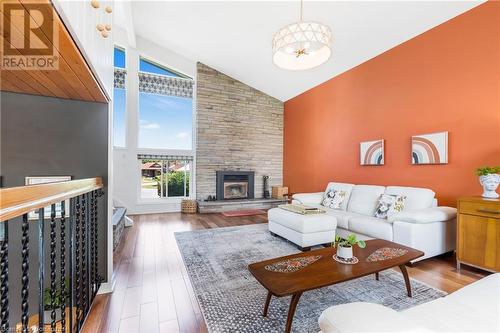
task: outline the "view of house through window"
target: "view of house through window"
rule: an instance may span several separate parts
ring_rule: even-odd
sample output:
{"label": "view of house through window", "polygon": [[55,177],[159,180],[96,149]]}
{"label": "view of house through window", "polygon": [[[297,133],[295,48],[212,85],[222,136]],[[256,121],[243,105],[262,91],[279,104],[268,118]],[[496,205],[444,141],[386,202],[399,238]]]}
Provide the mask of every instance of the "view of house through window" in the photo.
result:
{"label": "view of house through window", "polygon": [[173,197],[188,197],[190,192],[191,161],[181,160],[168,160],[140,159],[141,175],[141,198],[145,199],[149,199]]}

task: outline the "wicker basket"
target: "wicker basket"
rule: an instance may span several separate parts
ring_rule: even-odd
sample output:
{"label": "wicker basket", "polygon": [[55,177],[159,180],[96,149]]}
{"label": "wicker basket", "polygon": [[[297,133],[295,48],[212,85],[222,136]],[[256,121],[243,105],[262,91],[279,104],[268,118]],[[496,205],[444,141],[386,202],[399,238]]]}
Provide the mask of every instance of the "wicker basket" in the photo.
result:
{"label": "wicker basket", "polygon": [[190,213],[188,214],[196,213],[197,211],[197,204],[196,200],[184,199],[181,202],[181,212],[184,213]]}

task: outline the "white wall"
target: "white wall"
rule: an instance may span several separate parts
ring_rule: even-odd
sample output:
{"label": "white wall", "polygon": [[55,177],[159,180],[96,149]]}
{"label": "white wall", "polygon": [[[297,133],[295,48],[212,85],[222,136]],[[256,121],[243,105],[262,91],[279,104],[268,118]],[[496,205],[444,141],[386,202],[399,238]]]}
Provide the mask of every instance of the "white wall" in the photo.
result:
{"label": "white wall", "polygon": [[[196,73],[196,61],[188,59],[174,52],[161,47],[147,40],[136,36],[136,48],[130,47],[127,38],[127,32],[115,26],[114,31],[114,44],[123,47],[126,51],[127,70],[126,87],[127,92],[126,96],[127,120],[126,148],[114,147],[113,158],[114,205],[126,207],[129,214],[155,213],[180,211],[180,198],[155,199],[154,201],[145,201],[139,197],[140,184],[138,153],[165,154],[188,154],[188,152],[168,150],[160,151],[156,150],[141,150],[137,148],[138,136],[138,77],[139,55],[148,59],[164,65],[174,70],[187,75],[195,79]],[[192,166],[191,196],[196,193],[195,184],[196,156]],[[193,110],[193,136],[196,132],[195,112]],[[189,154],[194,153],[195,137],[193,137],[193,152],[189,151]],[[193,100],[193,109],[196,104]]]}

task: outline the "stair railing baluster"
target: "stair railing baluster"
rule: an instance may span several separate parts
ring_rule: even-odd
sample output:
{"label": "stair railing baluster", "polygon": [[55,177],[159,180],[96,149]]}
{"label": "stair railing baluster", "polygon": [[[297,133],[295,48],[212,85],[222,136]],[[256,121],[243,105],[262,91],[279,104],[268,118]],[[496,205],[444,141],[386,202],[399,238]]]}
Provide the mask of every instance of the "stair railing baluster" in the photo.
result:
{"label": "stair railing baluster", "polygon": [[65,227],[66,219],[66,212],[65,201],[62,201],[61,204],[60,229],[60,241],[61,245],[60,252],[60,296],[61,304],[60,308],[61,314],[61,332],[64,333],[66,332],[66,287],[66,261],[66,225]]}
{"label": "stair railing baluster", "polygon": [[77,313],[76,314],[76,329],[78,333],[80,326],[80,317],[81,302],[80,304],[81,296],[81,286],[80,288],[81,283],[80,276],[81,278],[80,255],[80,220],[81,208],[80,197],[78,196],[76,200],[76,209],[75,216],[76,214],[75,225],[75,279],[76,285],[75,289],[76,309]]}
{"label": "stair railing baluster", "polygon": [[38,324],[38,332],[43,332],[44,328],[44,282],[45,264],[44,231],[44,221],[45,215],[44,208],[40,208],[38,211],[38,244],[39,278],[39,293]]}
{"label": "stair railing baluster", "polygon": [[0,306],[1,310],[0,332],[5,333],[9,332],[9,293],[8,270],[8,222],[6,219],[2,224],[4,235],[0,248]]}
{"label": "stair railing baluster", "polygon": [[86,211],[87,209],[86,232],[87,245],[86,268],[86,284],[87,294],[86,292],[87,298],[87,314],[89,310],[92,300],[91,296],[92,292],[91,273],[91,268],[90,264],[91,252],[90,232],[92,224],[91,208],[90,193],[85,193],[87,204]]}
{"label": "stair railing baluster", "polygon": [[22,333],[28,333],[29,330],[28,325],[28,314],[29,306],[28,302],[29,292],[29,230],[28,215],[23,213],[22,224],[22,236],[21,240],[22,248],[22,280],[21,299],[21,310],[22,314],[21,317]]}
{"label": "stair railing baluster", "polygon": [[94,217],[94,202],[95,198],[94,196],[94,192],[90,192],[90,205],[89,203],[90,210],[90,264],[90,289],[91,299],[93,299],[95,291],[95,282],[94,259],[94,229],[93,225]]}
{"label": "stair railing baluster", "polygon": [[[102,278],[99,274],[98,269],[99,265],[98,264],[98,251],[97,240],[96,242],[96,258],[95,265],[97,273],[97,277],[96,275],[97,281],[97,288],[98,290],[101,284]],[[104,191],[101,189],[96,190],[98,197],[100,197],[104,196]],[[98,239],[97,230],[98,226],[97,225],[98,220],[97,219],[97,209],[96,212],[95,228],[96,234],[96,239]]]}
{"label": "stair railing baluster", "polygon": [[93,226],[94,234],[93,238],[94,246],[94,255],[93,262],[94,278],[93,282],[94,284],[94,296],[97,294],[99,286],[98,275],[98,269],[97,262],[98,264],[97,253],[98,240],[97,225],[97,198],[98,196],[97,191],[93,191],[94,198],[93,205],[94,212],[93,221]]}
{"label": "stair railing baluster", "polygon": [[87,231],[88,224],[87,221],[88,217],[87,210],[87,195],[83,193],[82,198],[82,216],[81,221],[82,225],[81,229],[82,237],[81,241],[82,243],[81,260],[82,274],[81,279],[82,277],[82,306],[83,316],[84,318],[87,312],[88,302],[87,287],[88,283],[87,276]]}
{"label": "stair railing baluster", "polygon": [[50,283],[51,315],[51,333],[56,333],[56,229],[55,231],[56,223],[56,205],[52,203],[51,208],[50,231]]}
{"label": "stair railing baluster", "polygon": [[69,327],[70,333],[72,333],[74,328],[74,324],[76,319],[73,315],[73,310],[75,302],[74,281],[74,275],[75,269],[74,265],[75,259],[75,240],[76,208],[76,199],[71,197],[70,202],[70,214],[69,225],[70,231],[69,254],[69,266],[68,264],[69,272]]}

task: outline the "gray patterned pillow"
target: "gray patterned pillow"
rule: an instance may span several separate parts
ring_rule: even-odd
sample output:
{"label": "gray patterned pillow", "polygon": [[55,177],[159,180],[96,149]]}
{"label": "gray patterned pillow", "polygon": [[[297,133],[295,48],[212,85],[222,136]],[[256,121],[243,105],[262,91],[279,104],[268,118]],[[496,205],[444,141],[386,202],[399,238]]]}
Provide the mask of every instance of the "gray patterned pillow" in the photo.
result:
{"label": "gray patterned pillow", "polygon": [[406,196],[402,195],[394,195],[382,194],[379,199],[378,205],[376,210],[374,216],[381,219],[386,219],[393,214],[399,212],[403,210],[405,205]]}
{"label": "gray patterned pillow", "polygon": [[346,198],[347,192],[345,191],[336,190],[332,189],[329,189],[326,193],[322,203],[323,206],[333,209],[341,209],[342,204],[345,198]]}

